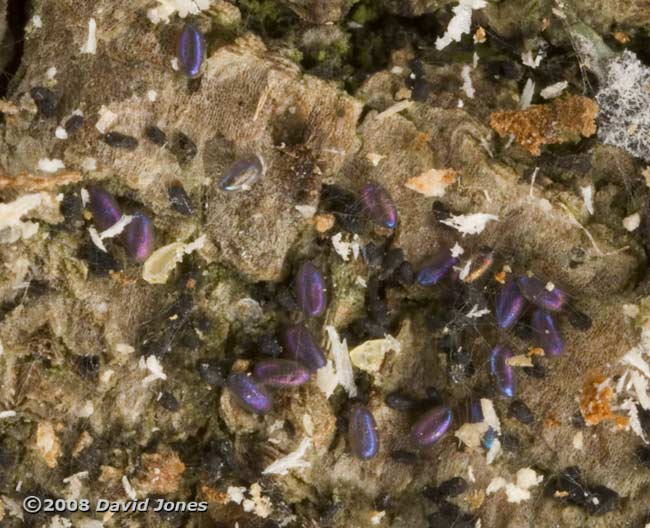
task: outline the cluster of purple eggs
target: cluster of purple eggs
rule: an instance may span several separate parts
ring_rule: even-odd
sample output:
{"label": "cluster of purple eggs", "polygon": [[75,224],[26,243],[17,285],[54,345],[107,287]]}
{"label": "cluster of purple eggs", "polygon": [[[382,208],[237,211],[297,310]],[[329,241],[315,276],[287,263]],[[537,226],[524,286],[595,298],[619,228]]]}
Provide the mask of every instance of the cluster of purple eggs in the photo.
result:
{"label": "cluster of purple eggs", "polygon": [[[120,236],[120,241],[127,252],[136,262],[143,263],[153,251],[154,245],[154,230],[150,219],[142,211],[135,211],[130,222],[125,226]],[[115,198],[103,188],[94,185],[88,187],[89,203],[89,208],[95,224],[100,231],[108,230],[124,216]]]}

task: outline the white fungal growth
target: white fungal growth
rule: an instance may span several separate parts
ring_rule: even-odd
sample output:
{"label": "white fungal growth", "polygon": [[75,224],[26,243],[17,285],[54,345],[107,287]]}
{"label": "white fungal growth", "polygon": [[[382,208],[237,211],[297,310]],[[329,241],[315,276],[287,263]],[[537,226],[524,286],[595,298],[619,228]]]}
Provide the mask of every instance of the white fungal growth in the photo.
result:
{"label": "white fungal growth", "polygon": [[81,47],[80,52],[86,54],[96,54],[96,31],[97,27],[95,18],[90,18],[88,22],[88,30],[87,39],[83,46]]}
{"label": "white fungal growth", "polygon": [[59,159],[42,158],[38,162],[37,168],[41,171],[50,173],[54,173],[60,170],[65,168],[64,163]]}
{"label": "white fungal growth", "polygon": [[464,34],[469,34],[471,26],[472,11],[484,8],[487,4],[486,0],[460,0],[459,4],[453,8],[453,16],[448,25],[445,34],[437,39],[435,44],[436,49],[440,50],[446,47],[452,42],[459,42]]}
{"label": "white fungal growth", "polygon": [[482,213],[474,213],[476,214],[460,215],[451,215],[447,220],[441,220],[442,223],[455,229],[464,235],[473,234],[480,234],[485,228],[488,222],[493,221],[498,221],[498,216],[492,214]]}
{"label": "white fungal growth", "polygon": [[308,438],[304,438],[301,442],[296,450],[270,464],[267,468],[263,470],[262,474],[272,474],[283,475],[287,474],[290,469],[309,467],[312,464],[302,459],[311,445],[311,440]]}

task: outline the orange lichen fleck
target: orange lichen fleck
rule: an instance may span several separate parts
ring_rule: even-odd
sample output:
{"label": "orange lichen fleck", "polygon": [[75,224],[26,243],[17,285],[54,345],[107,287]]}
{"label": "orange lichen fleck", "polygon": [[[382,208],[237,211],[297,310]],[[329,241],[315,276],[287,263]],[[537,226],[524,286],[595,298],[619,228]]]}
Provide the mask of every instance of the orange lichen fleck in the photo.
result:
{"label": "orange lichen fleck", "polygon": [[505,284],[506,280],[506,272],[503,270],[499,271],[501,272],[496,273],[494,277],[496,281],[500,283],[501,284]]}
{"label": "orange lichen fleck", "polygon": [[518,143],[532,154],[538,156],[541,152],[540,147],[547,144],[555,144],[577,139],[581,136],[588,137],[593,135],[596,131],[595,117],[598,111],[598,105],[592,99],[582,96],[569,95],[555,99],[550,104],[532,105],[522,110],[493,112],[490,117],[490,126],[502,137],[513,135]]}
{"label": "orange lichen fleck", "polygon": [[612,35],[619,43],[624,44],[628,44],[631,40],[630,36],[626,33],[622,31],[616,31],[612,33]]}
{"label": "orange lichen fleck", "polygon": [[333,227],[335,223],[335,219],[334,215],[327,213],[323,214],[315,215],[313,220],[316,231],[320,233],[324,233],[328,231]]}
{"label": "orange lichen fleck", "polygon": [[591,374],[584,383],[580,401],[580,409],[583,417],[587,425],[596,425],[603,421],[612,420],[617,427],[627,427],[629,423],[629,417],[614,414],[611,409],[611,401],[614,395],[614,391],[611,386],[605,383],[607,378],[600,374]]}

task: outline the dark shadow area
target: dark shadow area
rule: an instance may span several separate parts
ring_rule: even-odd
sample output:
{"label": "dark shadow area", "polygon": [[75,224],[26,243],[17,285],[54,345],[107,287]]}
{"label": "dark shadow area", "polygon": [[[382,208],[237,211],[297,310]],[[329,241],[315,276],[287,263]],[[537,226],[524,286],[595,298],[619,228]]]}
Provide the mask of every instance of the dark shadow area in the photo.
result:
{"label": "dark shadow area", "polygon": [[9,0],[7,7],[7,29],[9,34],[0,45],[1,47],[0,56],[7,52],[6,46],[13,48],[9,54],[11,57],[4,69],[0,73],[0,97],[5,97],[8,91],[9,85],[16,73],[20,65],[22,58],[24,46],[25,28],[28,20],[29,4],[29,0]]}

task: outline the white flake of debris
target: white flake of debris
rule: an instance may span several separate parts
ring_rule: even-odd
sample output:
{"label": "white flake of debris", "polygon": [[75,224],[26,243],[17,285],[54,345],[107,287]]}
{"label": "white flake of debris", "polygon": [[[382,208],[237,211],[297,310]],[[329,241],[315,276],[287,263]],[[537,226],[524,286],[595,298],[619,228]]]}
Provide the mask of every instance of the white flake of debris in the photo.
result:
{"label": "white flake of debris", "polygon": [[305,219],[312,219],[315,214],[317,209],[316,206],[310,205],[296,205],[295,208]]}
{"label": "white flake of debris", "polygon": [[462,443],[471,448],[480,448],[483,436],[488,431],[489,427],[483,420],[483,422],[471,423],[465,423],[454,432],[454,436],[459,439]]}
{"label": "white flake of debris", "polygon": [[627,352],[621,359],[620,362],[634,367],[641,371],[646,377],[650,378],[650,367],[647,362],[642,358],[643,354],[647,354],[649,349],[647,347],[650,343],[650,331],[645,330],[642,335],[641,343]]}
{"label": "white flake of debris", "polygon": [[144,263],[142,275],[144,280],[152,284],[164,284],[177,263],[181,261],[185,255],[201,249],[204,245],[206,240],[206,236],[202,235],[193,242],[189,243],[175,242],[162,247],[153,252]]}
{"label": "white flake of debris", "polygon": [[494,439],[487,453],[486,457],[486,461],[488,465],[492,464],[492,463],[502,452],[501,444],[499,439]]}
{"label": "white flake of debris", "polygon": [[55,131],[55,136],[57,139],[64,140],[68,139],[68,135],[66,131],[62,126],[58,126]]}
{"label": "white flake of debris", "polygon": [[508,482],[502,477],[494,477],[490,482],[487,487],[485,491],[486,494],[489,495],[498,491],[505,488]]}
{"label": "white flake of debris", "polygon": [[246,490],[246,487],[229,486],[226,492],[231,502],[235,502],[237,504],[241,504],[245,498],[244,494]]}
{"label": "white flake of debris", "polygon": [[272,504],[269,498],[262,495],[262,490],[260,484],[256,482],[250,486],[249,493],[252,499],[245,499],[242,504],[242,507],[245,512],[254,512],[259,518],[267,518],[272,512]]}
{"label": "white flake of debris", "polygon": [[296,450],[270,464],[267,468],[263,470],[262,474],[272,474],[283,475],[287,474],[289,469],[309,467],[311,464],[303,459],[304,456],[307,450],[311,445],[311,440],[308,438],[304,438]]}
{"label": "white flake of debris", "polygon": [[466,314],[466,317],[470,319],[475,318],[480,318],[487,314],[491,313],[489,309],[485,308],[481,309],[480,310],[478,304],[475,304],[472,308],[469,313]]}
{"label": "white flake of debris", "polygon": [[343,241],[341,232],[331,237],[332,244],[337,254],[341,257],[343,261],[347,262],[349,259],[351,251],[351,243]]}
{"label": "white flake of debris", "polygon": [[135,352],[135,348],[132,346],[128,344],[124,343],[119,343],[115,345],[115,349],[118,353],[127,355],[131,354]]}
{"label": "white flake of debris", "polygon": [[593,194],[593,185],[588,185],[586,186],[582,186],[580,189],[583,199],[585,208],[590,215],[594,215]]}
{"label": "white flake of debris", "polygon": [[468,468],[468,478],[469,482],[473,483],[477,481],[476,480],[473,468],[471,465]]}
{"label": "white flake of debris", "polygon": [[95,125],[96,128],[100,133],[105,134],[108,130],[114,123],[117,119],[118,116],[106,107],[102,105],[98,112],[99,118]]}
{"label": "white flake of debris", "polygon": [[365,279],[366,278],[360,277],[362,276],[357,276],[355,279],[355,284],[363,288],[365,288],[367,287],[367,283]]}
{"label": "white flake of debris", "polygon": [[341,341],[339,334],[333,326],[329,325],[325,327],[329,338],[329,347],[330,351],[334,357],[335,366],[337,378],[350,397],[355,397],[357,393],[352,366],[346,340]]}
{"label": "white flake of debris", "polygon": [[568,81],[561,81],[548,86],[542,89],[540,92],[541,97],[547,100],[555,98],[559,96],[568,86]]}
{"label": "white flake of debris", "polygon": [[305,413],[304,415],[303,413],[302,421],[303,427],[307,435],[311,437],[314,433],[314,425],[312,417],[309,414]]}
{"label": "white flake of debris", "polygon": [[88,418],[94,414],[94,406],[92,402],[93,401],[87,401],[84,405],[84,406],[79,409],[76,415],[80,418]]}
{"label": "white flake of debris", "polygon": [[31,24],[34,29],[41,29],[43,25],[41,16],[39,15],[34,15],[31,20]]}
{"label": "white flake of debris", "polygon": [[414,102],[410,100],[405,100],[394,104],[385,110],[376,115],[375,118],[377,120],[381,120],[398,113],[412,106]]}
{"label": "white flake of debris", "polygon": [[468,276],[471,269],[472,260],[468,260],[465,264],[463,268],[459,268],[455,267],[453,268],[457,271],[459,271],[459,276],[460,280],[464,281],[467,276]]}
{"label": "white flake of debris", "polygon": [[544,56],[543,52],[538,51],[534,58],[532,50],[527,51],[522,53],[521,56],[522,63],[526,66],[536,69],[540,65],[542,60],[543,60]]}
{"label": "white flake of debris", "polygon": [[350,351],[350,358],[353,365],[368,372],[374,373],[379,372],[383,363],[385,357],[388,352],[392,351],[399,353],[401,349],[399,341],[390,335],[386,334],[384,338],[365,341]]}
{"label": "white flake of debris", "polygon": [[458,5],[453,8],[453,16],[448,25],[445,34],[436,40],[436,49],[440,50],[446,47],[452,42],[459,42],[464,34],[469,34],[471,26],[472,11],[484,8],[488,3],[484,0],[460,0]]}
{"label": "white flake of debris", "polygon": [[102,240],[112,238],[122,233],[122,232],[128,224],[130,224],[134,217],[130,215],[122,215],[120,219],[114,224],[110,227],[100,233],[99,235]]}
{"label": "white flake of debris", "polygon": [[57,73],[57,68],[53,66],[52,66],[46,71],[46,75],[48,79],[54,79]]}
{"label": "white flake of debris", "polygon": [[86,188],[81,188],[80,195],[82,202],[82,206],[85,207],[89,203],[90,199],[89,194]]}
{"label": "white flake of debris", "polygon": [[175,57],[173,57],[170,62],[171,66],[174,71],[179,71],[179,66],[178,59]]}
{"label": "white flake of debris", "polygon": [[155,355],[150,355],[145,359],[141,357],[139,367],[149,369],[150,374],[142,380],[142,384],[147,385],[152,382],[156,380],[166,380],[167,376],[164,372],[162,367]]}
{"label": "white flake of debris", "polygon": [[103,252],[107,254],[107,249],[103,243],[101,237],[98,233],[94,226],[89,226],[88,230],[91,240],[95,246]]}
{"label": "white flake of debris", "polygon": [[88,22],[88,35],[85,44],[81,47],[80,52],[86,54],[96,54],[96,30],[97,26],[94,18],[90,18]]}
{"label": "white flake of debris", "polygon": [[371,517],[371,524],[375,526],[379,525],[384,517],[385,517],[386,513],[385,511],[381,511],[374,513]]}
{"label": "white flake of debris", "polygon": [[456,242],[452,248],[451,249],[451,256],[455,258],[457,258],[464,254],[464,249]]}
{"label": "white flake of debris", "polygon": [[66,498],[75,500],[80,498],[83,485],[81,479],[86,479],[90,473],[87,471],[82,471],[69,476],[63,479],[63,483],[68,485],[68,489],[66,494]]}
{"label": "white flake of debris", "polygon": [[154,25],[160,22],[168,23],[171,16],[178,12],[179,18],[184,18],[190,15],[195,15],[210,8],[212,0],[157,0],[159,5],[147,11],[147,16]]}
{"label": "white flake of debris", "polygon": [[633,432],[639,436],[645,443],[649,443],[645,436],[645,432],[641,424],[638,414],[638,410],[637,403],[629,397],[619,406],[620,409],[628,411],[629,421],[629,425]]}
{"label": "white flake of debris", "polygon": [[522,94],[520,98],[520,109],[525,109],[529,107],[532,101],[534,95],[535,89],[535,83],[531,79],[527,79],[526,83],[523,89]]}
{"label": "white flake of debris", "polygon": [[440,197],[444,196],[446,189],[456,181],[456,172],[449,169],[431,169],[411,178],[405,183],[405,187],[421,194],[427,197]]}
{"label": "white flake of debris", "polygon": [[318,386],[327,398],[331,396],[338,385],[338,379],[332,361],[328,360],[325,366],[317,370],[316,377],[316,382]]}
{"label": "white flake of debris", "polygon": [[641,219],[638,212],[632,214],[628,216],[623,219],[623,225],[626,230],[631,232],[635,230],[639,227]]}
{"label": "white flake of debris", "polygon": [[538,485],[543,481],[543,476],[537,474],[533,469],[529,468],[522,468],[517,471],[516,477],[516,485],[521,488],[525,489],[529,489]]}
{"label": "white flake of debris", "polygon": [[461,99],[459,99],[457,103],[457,108],[463,108],[464,106],[464,101]]}
{"label": "white flake of debris", "polygon": [[631,381],[636,393],[637,399],[642,408],[647,410],[650,409],[650,397],[648,394],[648,383],[649,379],[642,376],[638,371],[634,371],[630,373]]}
{"label": "white flake of debris", "polygon": [[97,169],[97,163],[95,158],[89,157],[85,157],[82,162],[80,167],[84,170],[89,171],[93,171]]}
{"label": "white flake of debris", "polygon": [[150,102],[154,102],[157,100],[158,94],[155,90],[151,89],[147,91],[147,97]]}
{"label": "white flake of debris", "polygon": [[486,423],[499,434],[501,431],[501,426],[500,421],[498,417],[494,408],[493,402],[489,399],[485,398],[481,398],[481,408],[485,423]]}
{"label": "white flake of debris", "polygon": [[9,203],[0,203],[0,234],[0,242],[7,243],[12,243],[20,239],[27,239],[34,235],[38,230],[38,223],[23,221],[20,219],[42,204],[46,196],[44,192],[24,195]]}
{"label": "white flake of debris", "polygon": [[377,167],[381,160],[385,158],[386,157],[377,153],[367,153],[366,157],[371,163],[374,167]]}
{"label": "white flake of debris", "polygon": [[11,418],[17,416],[16,411],[12,410],[8,410],[4,411],[0,411],[0,419],[2,419]]}
{"label": "white flake of debris", "polygon": [[137,499],[137,495],[135,491],[131,485],[126,475],[124,475],[121,480],[123,488],[128,497],[132,500],[136,500]]}
{"label": "white flake of debris", "polygon": [[470,76],[471,71],[471,67],[468,65],[464,65],[461,72],[461,76],[463,80],[463,84],[462,88],[466,95],[470,98],[474,98],[475,92],[472,82],[471,75]]}
{"label": "white flake of debris", "polygon": [[582,431],[578,431],[574,436],[572,442],[574,449],[578,450],[582,450],[584,446],[584,439]]}
{"label": "white flake of debris", "polygon": [[37,168],[41,171],[50,173],[54,173],[60,170],[65,168],[64,164],[61,160],[57,159],[42,158],[38,162]]}
{"label": "white flake of debris", "polygon": [[451,215],[447,220],[441,220],[442,223],[459,231],[464,236],[470,234],[480,234],[485,228],[489,221],[498,221],[498,216],[492,214],[482,213],[474,213],[476,214],[460,215]]}

